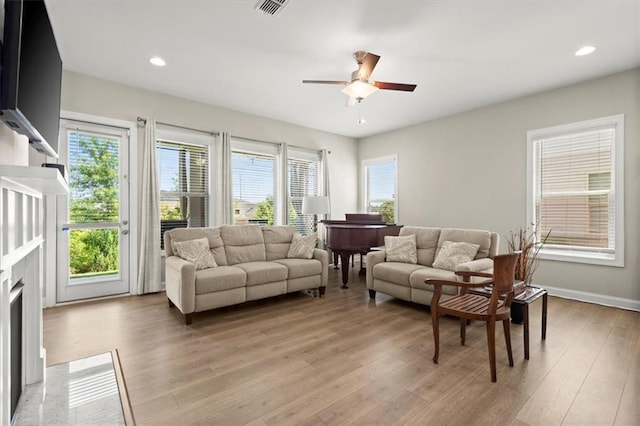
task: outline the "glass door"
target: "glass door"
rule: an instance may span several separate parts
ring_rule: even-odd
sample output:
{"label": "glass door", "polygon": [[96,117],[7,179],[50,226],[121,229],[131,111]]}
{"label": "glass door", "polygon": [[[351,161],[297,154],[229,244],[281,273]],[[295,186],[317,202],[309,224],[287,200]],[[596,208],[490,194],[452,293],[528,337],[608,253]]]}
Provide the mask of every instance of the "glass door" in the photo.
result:
{"label": "glass door", "polygon": [[70,193],[68,197],[59,197],[58,212],[58,256],[57,302],[62,302],[129,292],[129,213],[128,198],[129,186],[128,165],[129,137],[127,129],[63,120],[61,124],[60,162],[67,167]]}

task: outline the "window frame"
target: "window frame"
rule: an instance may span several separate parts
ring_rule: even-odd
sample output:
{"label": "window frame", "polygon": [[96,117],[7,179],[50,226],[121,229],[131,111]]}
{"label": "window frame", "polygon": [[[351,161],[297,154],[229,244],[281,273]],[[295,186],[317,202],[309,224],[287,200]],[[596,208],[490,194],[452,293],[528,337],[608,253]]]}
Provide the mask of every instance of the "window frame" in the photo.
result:
{"label": "window frame", "polygon": [[[255,140],[232,136],[230,143],[231,152],[230,153],[230,168],[232,187],[231,193],[232,203],[234,198],[233,187],[233,154],[264,156],[265,157],[272,157],[274,161],[274,173],[273,177],[274,181],[274,192],[273,196],[274,206],[274,211],[273,226],[282,225],[282,209],[283,199],[287,198],[286,194],[282,194],[282,187],[281,183],[283,179],[281,169],[282,156],[280,150],[280,145],[275,143]],[[235,209],[232,213],[232,224],[235,224]]]}
{"label": "window frame", "polygon": [[362,211],[366,213],[370,213],[369,208],[368,168],[373,165],[392,162],[394,163],[394,222],[399,223],[398,213],[399,209],[398,184],[398,163],[397,154],[389,155],[362,160],[362,195]]}
{"label": "window frame", "polygon": [[[613,249],[601,250],[593,248],[572,246],[565,249],[558,246],[550,247],[543,246],[540,251],[539,259],[620,267],[624,267],[624,114],[606,117],[550,127],[527,132],[526,189],[526,213],[527,223],[536,227],[538,220],[536,213],[537,184],[539,180],[535,152],[536,144],[539,140],[592,130],[600,128],[614,128],[615,134],[613,145],[612,166],[611,178],[612,184],[611,191],[613,195],[615,212],[613,218],[613,227],[614,245]],[[545,236],[538,235],[538,239]]]}
{"label": "window frame", "polygon": [[[282,160],[285,162],[285,169],[287,173],[285,177],[287,183],[286,188],[286,210],[287,214],[285,215],[286,221],[286,225],[295,226],[297,224],[290,223],[288,211],[290,204],[295,204],[293,200],[299,200],[301,204],[305,196],[319,196],[323,193],[322,184],[322,156],[321,151],[298,147],[289,146],[287,150],[287,158]],[[307,162],[308,163],[315,163],[316,167],[315,179],[316,183],[315,194],[307,194],[301,197],[291,195],[289,184],[290,183],[289,168],[290,160]],[[313,231],[305,229],[305,235]],[[301,212],[300,215],[313,217],[315,215],[303,215]],[[303,222],[307,222],[303,218]]]}
{"label": "window frame", "polygon": [[[180,129],[176,129],[171,126],[167,126],[158,124],[155,131],[156,151],[156,167],[159,172],[158,157],[158,142],[161,141],[189,146],[207,146],[207,159],[208,163],[207,178],[207,194],[206,199],[207,203],[206,210],[206,226],[211,226],[214,219],[215,202],[214,191],[214,151],[216,142],[216,138],[212,133],[211,135],[201,132]],[[176,192],[166,192],[165,195],[181,196],[190,193]],[[162,199],[162,192],[159,187],[159,203]]]}

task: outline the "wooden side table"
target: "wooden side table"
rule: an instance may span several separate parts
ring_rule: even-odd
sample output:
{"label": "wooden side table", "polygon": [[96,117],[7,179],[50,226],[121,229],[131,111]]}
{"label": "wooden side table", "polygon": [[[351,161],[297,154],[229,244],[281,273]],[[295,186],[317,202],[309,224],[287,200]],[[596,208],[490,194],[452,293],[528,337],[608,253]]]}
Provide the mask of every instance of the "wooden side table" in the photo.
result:
{"label": "wooden side table", "polygon": [[[533,286],[527,286],[524,292],[513,298],[511,307],[513,316],[514,304],[516,309],[521,309],[522,311],[524,334],[524,355],[525,359],[529,360],[529,305],[540,298],[542,298],[541,339],[546,341],[547,315],[547,304],[548,294],[547,290],[541,287]],[[480,287],[478,288],[473,288],[468,290],[469,293],[478,294],[487,296],[491,296],[491,290]]]}
{"label": "wooden side table", "polygon": [[513,298],[512,303],[512,309],[515,303],[515,305],[522,308],[524,323],[524,349],[525,359],[529,360],[529,305],[535,301],[542,297],[542,307],[541,330],[541,339],[546,341],[547,309],[548,293],[546,289],[534,286],[527,286],[523,293]]}

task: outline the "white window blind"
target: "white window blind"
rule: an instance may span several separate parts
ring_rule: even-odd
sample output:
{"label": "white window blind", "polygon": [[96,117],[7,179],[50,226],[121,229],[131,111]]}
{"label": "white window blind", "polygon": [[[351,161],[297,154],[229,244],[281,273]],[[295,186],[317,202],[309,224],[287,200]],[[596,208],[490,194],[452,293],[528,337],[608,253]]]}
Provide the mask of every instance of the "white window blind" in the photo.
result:
{"label": "white window blind", "polygon": [[232,184],[234,219],[234,224],[253,224],[274,225],[278,206],[276,193],[277,171],[277,147],[271,144],[242,140],[232,140]]}
{"label": "white window blind", "polygon": [[293,148],[288,148],[287,170],[288,178],[288,191],[289,195],[287,220],[289,225],[296,226],[298,232],[304,235],[311,233],[314,229],[314,215],[308,214],[302,214],[302,204],[304,196],[315,196],[319,195],[319,174],[321,157],[319,152],[306,151]]}
{"label": "white window blind", "polygon": [[368,213],[378,213],[382,215],[382,219],[388,223],[395,223],[397,214],[397,202],[396,195],[397,187],[396,156],[367,160],[363,162],[365,194],[364,200],[365,204],[365,211]]}
{"label": "white window blind", "polygon": [[158,139],[156,147],[158,176],[160,189],[160,204],[161,232],[178,227],[203,227],[208,226],[209,210],[209,146],[176,142]]}
{"label": "white window blind", "polygon": [[69,153],[69,167],[72,184],[70,190],[70,223],[110,222],[119,221],[119,181],[119,139],[103,135],[76,131],[70,131],[68,135]]}
{"label": "white window blind", "polygon": [[541,131],[536,135],[530,136],[532,163],[532,209],[533,221],[539,229],[538,238],[542,239],[549,233],[545,246],[547,250],[570,252],[574,255],[599,256],[606,259],[614,259],[617,251],[621,251],[620,228],[622,219],[621,202],[618,198],[622,197],[621,170],[622,164],[616,164],[616,150],[619,145],[620,122],[616,120],[596,120]]}

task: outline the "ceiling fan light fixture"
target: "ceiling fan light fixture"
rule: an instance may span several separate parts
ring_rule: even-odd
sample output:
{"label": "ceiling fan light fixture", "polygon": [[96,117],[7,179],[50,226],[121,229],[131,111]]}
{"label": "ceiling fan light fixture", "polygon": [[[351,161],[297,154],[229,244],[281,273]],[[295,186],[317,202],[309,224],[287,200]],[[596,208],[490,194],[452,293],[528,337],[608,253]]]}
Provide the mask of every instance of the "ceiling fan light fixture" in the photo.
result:
{"label": "ceiling fan light fixture", "polygon": [[359,99],[357,98],[363,99],[367,97],[373,93],[379,90],[379,88],[373,85],[359,80],[355,80],[344,88],[342,92],[346,94],[352,98]]}

